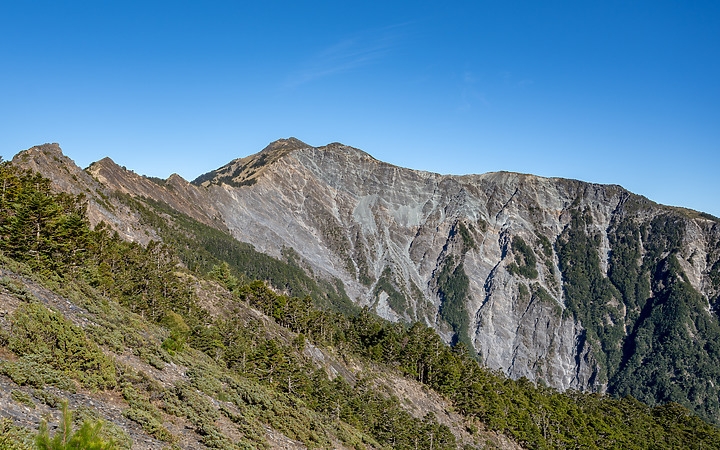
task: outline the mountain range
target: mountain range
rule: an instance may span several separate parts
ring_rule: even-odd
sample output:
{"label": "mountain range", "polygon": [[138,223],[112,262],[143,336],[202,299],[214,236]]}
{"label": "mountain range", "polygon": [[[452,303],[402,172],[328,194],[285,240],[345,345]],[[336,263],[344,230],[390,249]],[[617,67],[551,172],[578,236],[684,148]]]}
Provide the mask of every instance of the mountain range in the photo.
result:
{"label": "mountain range", "polygon": [[[675,401],[712,423],[720,423],[720,323],[720,221],[712,216],[691,210],[660,205],[617,186],[507,172],[454,176],[406,169],[381,162],[361,150],[337,143],[315,148],[293,138],[275,141],[256,154],[235,160],[190,182],[175,174],[164,180],[142,176],[104,157],[83,170],[63,154],[57,144],[44,144],[19,153],[11,163],[48,177],[57,191],[84,195],[90,224],[107,223],[122,239],[142,244],[169,239],[168,229],[187,219],[231,236],[254,251],[300,269],[293,281],[258,273],[278,293],[313,295],[316,286],[325,286],[324,307],[339,310],[362,308],[394,323],[418,323],[434,328],[448,345],[462,345],[485,366],[517,380],[521,378],[562,391],[573,390],[631,396],[652,406]],[[189,248],[182,262],[187,266],[203,266],[205,257]],[[233,271],[242,263],[225,258]]]}

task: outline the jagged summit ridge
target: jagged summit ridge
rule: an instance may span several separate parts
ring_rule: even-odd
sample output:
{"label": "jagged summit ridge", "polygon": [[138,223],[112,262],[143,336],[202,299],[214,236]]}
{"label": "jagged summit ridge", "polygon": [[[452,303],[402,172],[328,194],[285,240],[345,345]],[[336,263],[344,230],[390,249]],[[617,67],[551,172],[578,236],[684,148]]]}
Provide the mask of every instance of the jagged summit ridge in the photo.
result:
{"label": "jagged summit ridge", "polygon": [[288,150],[304,148],[309,147],[309,145],[302,141],[294,137],[291,137],[286,139],[279,139],[268,144],[260,153],[266,152],[270,152],[280,150]]}
{"label": "jagged summit ridge", "polygon": [[50,159],[56,160],[58,161],[66,159],[70,161],[63,153],[58,143],[45,143],[45,144],[34,146],[15,155],[12,161],[15,163],[26,162],[37,165],[40,161],[44,161]]}
{"label": "jagged summit ridge", "polygon": [[255,154],[246,157],[234,159],[222,167],[199,176],[191,183],[195,185],[207,187],[211,185],[219,185],[224,184],[235,187],[245,186],[254,184],[266,165],[273,163],[287,154],[295,150],[308,147],[308,145],[297,139],[292,137],[287,139],[282,139],[272,142],[261,151]]}
{"label": "jagged summit ridge", "polygon": [[353,155],[359,157],[376,161],[370,155],[357,149],[338,143],[333,143],[320,147],[313,147],[296,138],[292,137],[287,139],[282,139],[272,142],[261,151],[255,154],[246,157],[234,159],[227,164],[217,169],[197,177],[192,183],[197,186],[224,185],[235,187],[251,186],[257,182],[270,166],[289,155],[309,151],[317,151],[325,153],[341,153],[349,156]]}

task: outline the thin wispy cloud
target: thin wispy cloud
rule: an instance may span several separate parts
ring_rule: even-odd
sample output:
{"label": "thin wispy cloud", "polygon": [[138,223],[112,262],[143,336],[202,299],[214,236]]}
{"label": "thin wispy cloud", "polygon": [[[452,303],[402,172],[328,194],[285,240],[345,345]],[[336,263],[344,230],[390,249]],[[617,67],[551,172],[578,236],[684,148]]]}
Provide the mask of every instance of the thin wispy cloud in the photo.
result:
{"label": "thin wispy cloud", "polygon": [[462,75],[461,91],[460,96],[461,101],[459,106],[460,111],[468,111],[472,109],[475,104],[479,103],[485,106],[490,106],[490,103],[483,91],[479,89],[480,79],[473,72],[465,71]]}
{"label": "thin wispy cloud", "polygon": [[506,84],[522,88],[529,86],[534,84],[534,80],[526,78],[518,80],[513,73],[508,71],[500,72],[500,76]]}
{"label": "thin wispy cloud", "polygon": [[491,105],[484,92],[468,87],[462,91],[461,96],[461,100],[460,111],[466,111],[471,110],[475,104],[479,103],[486,107]]}
{"label": "thin wispy cloud", "polygon": [[292,88],[324,78],[350,72],[369,65],[378,63],[392,53],[402,42],[408,23],[396,25],[359,33],[346,37],[319,51],[302,64],[298,69],[290,73],[283,87]]}
{"label": "thin wispy cloud", "polygon": [[467,84],[473,84],[477,82],[478,80],[476,76],[471,72],[467,71],[466,70],[463,74],[463,82]]}
{"label": "thin wispy cloud", "polygon": [[[459,76],[460,82],[459,86],[460,100],[458,109],[461,111],[468,111],[473,109],[476,105],[480,105],[484,107],[490,107],[492,104],[486,93],[488,89],[492,97],[497,89],[497,81],[491,78],[491,82],[483,81],[481,77],[470,71],[465,71]],[[505,87],[509,87],[515,90],[521,90],[534,85],[534,80],[528,78],[518,79],[510,71],[501,71],[496,78],[500,80]]]}

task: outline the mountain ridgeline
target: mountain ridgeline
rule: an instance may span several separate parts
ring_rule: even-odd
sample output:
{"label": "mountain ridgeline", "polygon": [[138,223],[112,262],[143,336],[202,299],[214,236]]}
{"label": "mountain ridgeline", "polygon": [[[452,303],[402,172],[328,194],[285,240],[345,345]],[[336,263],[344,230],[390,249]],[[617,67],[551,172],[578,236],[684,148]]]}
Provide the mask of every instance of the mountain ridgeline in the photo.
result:
{"label": "mountain ridgeline", "polygon": [[[38,172],[51,179],[58,190],[87,196],[87,217],[93,225],[103,221],[126,239],[143,244],[156,239],[176,246],[186,267],[209,271],[222,261],[236,277],[267,280],[277,291],[299,296],[309,295],[321,307],[352,313],[363,307],[392,322],[417,322],[435,329],[447,344],[461,343],[487,367],[563,391],[570,389],[633,397],[651,406],[677,402],[711,423],[720,424],[720,321],[720,224],[717,218],[690,210],[659,205],[617,186],[505,172],[456,176],[410,170],[383,163],[357,149],[337,143],[315,148],[293,138],[274,142],[258,154],[236,160],[189,183],[175,174],[166,180],[151,179],[128,171],[106,158],[81,171],[52,144],[32,148],[16,156],[12,163]],[[197,241],[186,241],[189,235],[203,237]]]}

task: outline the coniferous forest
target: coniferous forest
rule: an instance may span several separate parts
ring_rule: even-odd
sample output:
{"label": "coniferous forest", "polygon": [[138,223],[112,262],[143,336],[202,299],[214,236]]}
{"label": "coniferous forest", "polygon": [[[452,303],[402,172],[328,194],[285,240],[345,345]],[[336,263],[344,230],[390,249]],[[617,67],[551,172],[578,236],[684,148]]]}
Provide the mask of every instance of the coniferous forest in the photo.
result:
{"label": "coniferous forest", "polygon": [[[673,401],[651,408],[634,397],[626,375],[629,362],[610,352],[605,364],[607,375],[626,396],[619,398],[573,391],[559,392],[524,379],[514,380],[484,367],[461,340],[449,347],[433,329],[421,324],[390,323],[352,304],[339,281],[318,281],[308,275],[289,251],[283,260],[272,258],[160,203],[140,198],[118,197],[160,233],[162,241],[141,245],[124,241],[103,222],[91,228],[83,197],[53,191],[49,180],[4,162],[0,166],[0,236],[1,266],[0,291],[7,302],[7,313],[0,322],[0,373],[14,387],[11,400],[31,408],[43,406],[64,415],[57,429],[21,427],[8,418],[0,421],[0,448],[131,448],[133,427],[169,448],[191,445],[185,429],[208,448],[271,448],[270,430],[310,448],[452,448],[492,446],[497,435],[526,448],[720,448],[720,430]],[[412,415],[404,400],[389,390],[384,380],[394,377],[409,379],[445,401],[462,419],[462,437],[433,413]],[[87,408],[69,408],[65,399],[82,394],[116,398],[127,428]],[[519,240],[516,270],[531,279],[534,254]],[[588,288],[598,297],[612,287],[591,281],[589,286],[569,283],[571,301]],[[318,351],[362,370],[329,370],[317,361]],[[442,312],[453,326],[466,327],[454,307],[452,301]],[[583,250],[570,235],[560,250],[561,259]],[[448,284],[463,282],[451,260],[444,275]],[[639,280],[621,292],[630,302],[637,290],[645,289]],[[611,330],[592,330],[602,344],[612,342]],[[616,227],[617,240],[636,232],[621,222]],[[612,277],[633,279],[617,261]],[[599,313],[570,304],[570,312],[581,316]],[[594,270],[565,264],[566,276],[572,280],[574,270]],[[674,295],[680,284],[667,287],[669,298]],[[641,325],[635,342],[640,345]]]}

